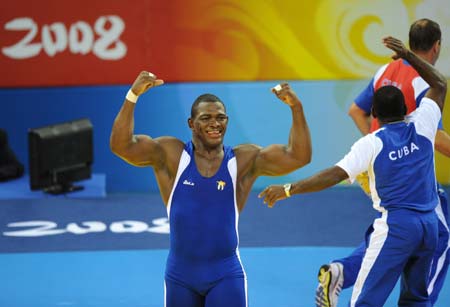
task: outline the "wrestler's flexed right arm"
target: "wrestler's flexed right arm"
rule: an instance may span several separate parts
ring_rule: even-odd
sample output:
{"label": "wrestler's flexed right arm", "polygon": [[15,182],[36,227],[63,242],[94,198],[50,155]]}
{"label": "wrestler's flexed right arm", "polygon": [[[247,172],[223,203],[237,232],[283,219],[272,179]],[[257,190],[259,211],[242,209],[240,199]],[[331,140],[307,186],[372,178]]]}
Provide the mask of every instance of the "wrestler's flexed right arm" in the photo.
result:
{"label": "wrestler's flexed right arm", "polygon": [[160,186],[163,199],[166,202],[168,198],[168,194],[172,186],[178,164],[179,157],[183,149],[183,142],[173,137],[167,136],[153,138],[147,135],[134,135],[134,112],[136,105],[137,98],[151,88],[164,84],[163,80],[159,79],[153,74],[146,71],[142,71],[135,80],[119,112],[114,121],[110,138],[110,145],[112,152],[129,163],[136,166],[153,166],[158,182]]}

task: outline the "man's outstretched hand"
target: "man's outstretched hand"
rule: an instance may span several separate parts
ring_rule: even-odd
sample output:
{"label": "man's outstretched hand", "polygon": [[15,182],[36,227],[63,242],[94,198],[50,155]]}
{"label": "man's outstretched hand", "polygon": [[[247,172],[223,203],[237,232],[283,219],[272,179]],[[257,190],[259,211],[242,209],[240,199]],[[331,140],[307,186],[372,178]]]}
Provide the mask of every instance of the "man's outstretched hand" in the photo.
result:
{"label": "man's outstretched hand", "polygon": [[287,198],[283,185],[271,185],[267,187],[258,195],[258,198],[263,198],[263,203],[268,205],[269,208],[272,208],[277,201]]}

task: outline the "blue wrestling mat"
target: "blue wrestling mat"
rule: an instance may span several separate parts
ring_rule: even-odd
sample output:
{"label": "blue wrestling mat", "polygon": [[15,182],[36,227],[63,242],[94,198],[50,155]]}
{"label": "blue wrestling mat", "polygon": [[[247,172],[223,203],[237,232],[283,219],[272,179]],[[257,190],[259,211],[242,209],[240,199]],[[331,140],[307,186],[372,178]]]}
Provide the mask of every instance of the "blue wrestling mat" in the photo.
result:
{"label": "blue wrestling mat", "polygon": [[[162,249],[169,248],[167,214],[159,194],[115,194],[102,198],[82,198],[78,199],[57,197],[29,199],[0,200],[0,252],[6,253],[17,252],[82,251],[105,250],[143,249]],[[366,228],[371,222],[374,213],[366,196],[356,188],[336,188],[319,193],[296,197],[280,202],[276,207],[271,209],[264,205],[255,192],[251,194],[246,207],[240,215],[240,247],[315,246],[353,246],[361,241]],[[352,227],[342,227],[352,219]]]}
{"label": "blue wrestling mat", "polygon": [[[60,306],[93,307],[163,306],[163,281],[165,261],[168,250],[168,230],[165,209],[158,194],[114,194],[99,198],[37,198],[0,200],[0,306],[15,307],[45,307]],[[262,307],[314,307],[314,291],[317,284],[317,271],[321,264],[346,255],[362,240],[365,230],[375,215],[368,199],[357,187],[337,187],[325,191],[294,197],[281,202],[271,209],[263,205],[256,192],[251,194],[240,219],[241,256],[248,278],[249,306]],[[450,307],[450,281],[444,285],[437,307]],[[346,306],[351,294],[350,290],[343,290],[339,306]],[[395,306],[398,293],[396,289],[385,306]]]}

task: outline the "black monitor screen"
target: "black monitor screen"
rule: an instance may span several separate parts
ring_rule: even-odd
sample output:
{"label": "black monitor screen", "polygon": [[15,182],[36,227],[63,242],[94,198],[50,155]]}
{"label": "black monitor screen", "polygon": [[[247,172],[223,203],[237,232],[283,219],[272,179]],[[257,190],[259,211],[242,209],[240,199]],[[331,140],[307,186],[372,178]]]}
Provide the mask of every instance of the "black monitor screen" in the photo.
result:
{"label": "black monitor screen", "polygon": [[88,118],[28,130],[30,186],[31,190],[43,190],[49,193],[57,194],[70,192],[76,190],[82,189],[82,187],[75,186],[71,183],[92,177],[91,176],[91,166],[93,162],[93,127]]}

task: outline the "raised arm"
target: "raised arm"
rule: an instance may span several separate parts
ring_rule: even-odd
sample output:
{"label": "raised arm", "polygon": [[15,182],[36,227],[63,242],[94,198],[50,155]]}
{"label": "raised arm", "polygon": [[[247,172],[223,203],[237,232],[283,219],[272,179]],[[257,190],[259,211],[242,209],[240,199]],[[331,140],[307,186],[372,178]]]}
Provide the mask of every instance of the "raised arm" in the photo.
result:
{"label": "raised arm", "polygon": [[447,89],[447,82],[444,76],[435,68],[430,64],[416,55],[412,51],[408,50],[400,40],[389,36],[384,38],[383,39],[383,44],[388,48],[394,51],[393,59],[403,58],[408,61],[424,80],[428,83],[430,87],[425,96],[436,102],[442,112],[444,106]]}
{"label": "raised arm", "polygon": [[286,174],[295,170],[307,164],[311,161],[312,149],[309,128],[304,114],[303,107],[301,102],[288,83],[284,83],[272,89],[272,92],[282,101],[290,107],[292,116],[292,124],[289,135],[287,145],[270,145],[260,150],[255,159],[255,167],[254,171],[257,176],[264,175],[276,176]]}
{"label": "raised arm", "polygon": [[151,73],[143,71],[138,76],[132,86],[119,112],[114,121],[110,138],[110,145],[112,152],[131,164],[137,166],[156,166],[165,162],[167,158],[165,147],[170,148],[180,141],[170,137],[165,137],[154,139],[146,135],[134,135],[134,112],[137,98],[151,88],[163,84],[163,80],[158,79]]}

